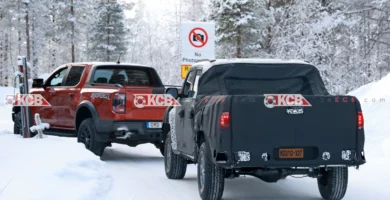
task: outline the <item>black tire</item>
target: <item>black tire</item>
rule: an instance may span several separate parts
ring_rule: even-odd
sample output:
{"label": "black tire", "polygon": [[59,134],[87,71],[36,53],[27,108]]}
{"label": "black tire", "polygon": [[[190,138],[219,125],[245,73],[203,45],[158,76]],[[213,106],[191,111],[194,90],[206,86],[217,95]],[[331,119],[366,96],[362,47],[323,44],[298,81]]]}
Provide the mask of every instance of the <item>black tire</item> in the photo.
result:
{"label": "black tire", "polygon": [[100,157],[103,155],[105,147],[107,146],[107,142],[100,142],[96,141],[96,134],[97,132],[94,124],[92,119],[90,118],[86,118],[80,125],[78,132],[78,142],[80,142],[84,144],[86,148],[92,152],[96,155]]}
{"label": "black tire", "polygon": [[198,189],[202,200],[220,200],[222,197],[224,189],[224,185],[225,179],[224,169],[217,166],[212,163],[210,159],[211,159],[206,147],[205,143],[202,143],[199,152],[197,169]]}
{"label": "black tire", "polygon": [[21,113],[19,112],[17,113],[15,113],[14,116],[14,134],[17,135],[22,135],[22,128],[21,117]]}
{"label": "black tire", "polygon": [[180,156],[175,154],[172,149],[171,142],[171,138],[170,133],[168,133],[165,144],[164,153],[164,160],[165,170],[166,176],[170,179],[183,179],[186,173],[187,167],[187,160]]}
{"label": "black tire", "polygon": [[329,170],[321,169],[321,171],[320,171],[322,175],[321,176],[317,178],[318,187],[321,195],[323,199],[330,200],[340,200],[345,196],[347,188],[348,182],[348,168],[346,167],[336,167],[332,168],[327,169]]}

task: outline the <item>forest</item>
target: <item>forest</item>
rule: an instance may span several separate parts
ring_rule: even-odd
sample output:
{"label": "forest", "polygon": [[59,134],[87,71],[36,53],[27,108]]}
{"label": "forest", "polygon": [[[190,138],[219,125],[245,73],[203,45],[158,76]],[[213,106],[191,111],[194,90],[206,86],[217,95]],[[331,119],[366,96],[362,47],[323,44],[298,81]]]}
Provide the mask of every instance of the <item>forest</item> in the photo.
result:
{"label": "forest", "polygon": [[[186,21],[213,21],[216,25],[216,58],[272,58],[305,60],[318,67],[329,91],[333,94],[345,94],[367,83],[379,80],[390,72],[390,0],[143,0],[0,0],[0,86],[12,86],[18,55],[27,56],[32,79],[44,73],[49,73],[60,65],[73,62],[100,61],[115,62],[121,54],[122,62],[137,63],[151,66],[157,69],[165,84],[181,84],[180,71],[180,23]],[[150,9],[152,3],[159,9]]]}

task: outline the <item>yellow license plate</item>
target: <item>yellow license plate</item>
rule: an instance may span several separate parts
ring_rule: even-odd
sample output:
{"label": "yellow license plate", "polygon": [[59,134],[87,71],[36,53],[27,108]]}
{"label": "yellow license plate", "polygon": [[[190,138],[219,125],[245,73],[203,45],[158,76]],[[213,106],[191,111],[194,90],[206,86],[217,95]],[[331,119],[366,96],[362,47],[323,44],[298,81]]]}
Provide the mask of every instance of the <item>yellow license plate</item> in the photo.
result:
{"label": "yellow license plate", "polygon": [[304,158],[304,149],[302,148],[291,148],[287,149],[279,149],[279,158],[284,159],[289,159]]}

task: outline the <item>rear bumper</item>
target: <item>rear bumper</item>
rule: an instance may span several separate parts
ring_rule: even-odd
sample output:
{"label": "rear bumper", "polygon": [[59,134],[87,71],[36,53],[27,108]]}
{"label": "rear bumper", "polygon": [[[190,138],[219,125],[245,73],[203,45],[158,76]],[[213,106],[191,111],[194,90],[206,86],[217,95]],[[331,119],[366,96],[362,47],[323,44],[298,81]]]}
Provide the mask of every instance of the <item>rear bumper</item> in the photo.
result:
{"label": "rear bumper", "polygon": [[320,167],[348,166],[349,167],[362,165],[366,163],[366,157],[360,153],[357,153],[348,160],[343,160],[342,157],[341,152],[335,151],[331,151],[329,160],[324,160],[321,153],[311,159],[281,159],[277,158],[278,156],[272,153],[267,155],[269,156],[265,160],[262,154],[253,153],[249,152],[249,157],[246,156],[243,161],[240,157],[237,152],[230,154],[230,156],[223,156],[227,158],[226,162],[219,160],[214,159],[214,163],[218,166],[224,168],[280,168],[311,167],[315,168]]}
{"label": "rear bumper", "polygon": [[[96,127],[98,131],[97,138],[98,141],[102,141],[107,142],[107,141],[126,144],[133,144],[135,145],[145,143],[159,143],[162,139],[162,128],[147,128],[147,123],[152,121],[122,121],[104,120],[100,120]],[[156,122],[163,122],[161,121],[153,121]]]}

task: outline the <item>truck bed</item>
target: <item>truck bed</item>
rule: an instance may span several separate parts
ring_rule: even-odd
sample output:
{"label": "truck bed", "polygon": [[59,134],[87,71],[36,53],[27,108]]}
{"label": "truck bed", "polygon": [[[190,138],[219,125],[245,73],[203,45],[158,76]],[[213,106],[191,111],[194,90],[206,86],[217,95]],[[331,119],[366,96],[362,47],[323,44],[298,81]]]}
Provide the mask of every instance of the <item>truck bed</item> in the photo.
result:
{"label": "truck bed", "polygon": [[[223,97],[223,101],[219,100],[213,103],[209,102],[205,110],[203,120],[205,131],[216,139],[212,141],[213,145],[217,148],[216,152],[229,152],[232,154],[227,156],[234,159],[235,167],[249,168],[254,167],[299,167],[341,165],[348,165],[350,166],[364,163],[361,154],[364,144],[364,129],[358,129],[357,118],[358,112],[361,112],[359,102],[356,98],[348,96],[304,96],[312,106],[304,107],[279,107],[269,108],[264,105],[264,96],[260,95],[232,95]],[[209,114],[214,112],[217,116],[221,116],[222,112],[230,112],[230,130],[220,130],[220,128],[215,126],[215,116],[210,118]],[[342,160],[342,150],[349,150],[356,153],[356,158],[349,160]],[[250,161],[239,161],[239,152],[249,152],[250,156]],[[303,114],[288,114],[286,110],[291,108],[298,108],[303,109]],[[289,155],[288,150],[295,150],[289,153],[296,154],[298,148],[298,154],[303,154],[301,158],[286,158],[289,157],[298,157],[301,155]],[[329,152],[330,156],[329,160],[323,160],[323,152]],[[280,155],[279,149],[287,149],[287,155]],[[263,160],[264,153],[268,154],[267,161]]]}

